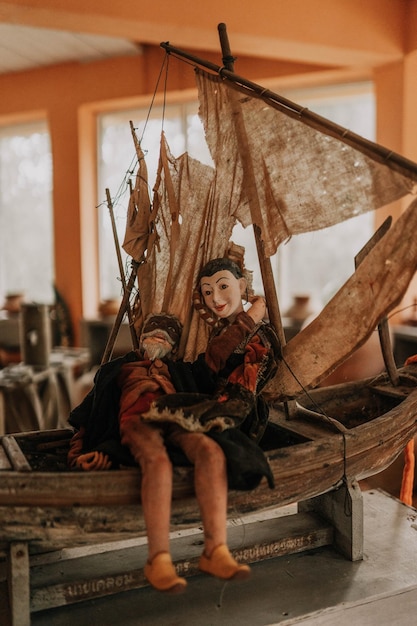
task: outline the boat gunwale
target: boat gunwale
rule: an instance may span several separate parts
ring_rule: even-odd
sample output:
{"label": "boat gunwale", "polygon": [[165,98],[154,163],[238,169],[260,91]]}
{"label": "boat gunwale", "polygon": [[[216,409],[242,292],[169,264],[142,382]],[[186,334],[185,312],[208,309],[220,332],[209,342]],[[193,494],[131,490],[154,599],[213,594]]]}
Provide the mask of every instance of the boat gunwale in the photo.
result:
{"label": "boat gunwale", "polygon": [[[53,472],[4,470],[0,472],[1,479],[0,490],[0,506],[53,506],[58,501],[64,506],[92,505],[90,506],[134,504],[140,501],[140,468],[117,469],[117,480],[109,481],[109,472]],[[346,469],[352,466],[351,458],[371,453],[366,444],[366,428],[370,424],[365,424],[345,433],[329,433],[328,437],[323,436],[313,441],[302,442],[288,447],[274,449],[266,452],[277,484],[276,499],[277,506],[283,498],[285,504],[299,500],[304,488],[300,475],[323,475],[326,491],[344,477],[344,446],[347,450]],[[417,389],[409,401],[408,417],[401,430],[401,445],[398,444],[399,431],[392,426],[392,410],[378,418],[379,435],[374,447],[380,456],[384,448],[390,447],[390,458],[395,459],[417,430],[417,422],[412,410],[415,406],[417,413]],[[176,468],[175,472],[173,500],[194,496],[192,484],[192,468]],[[287,481],[291,482],[296,475],[301,485],[297,493],[286,495],[281,490],[281,485]],[[62,490],[58,498],[54,491],[54,485]],[[370,475],[364,468],[360,473],[360,477]],[[377,473],[388,465],[384,460],[383,467],[371,473]],[[250,492],[253,498],[257,498],[257,489]],[[284,452],[291,448],[291,454]]]}

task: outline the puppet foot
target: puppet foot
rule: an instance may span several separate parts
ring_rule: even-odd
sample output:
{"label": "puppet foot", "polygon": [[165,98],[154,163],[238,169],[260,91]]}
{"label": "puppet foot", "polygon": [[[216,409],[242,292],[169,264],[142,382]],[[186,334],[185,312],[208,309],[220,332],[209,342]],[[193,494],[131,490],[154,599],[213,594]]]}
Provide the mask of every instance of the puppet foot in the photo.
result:
{"label": "puppet foot", "polygon": [[154,557],[151,563],[146,563],[144,570],[145,575],[150,584],[157,590],[170,593],[180,593],[184,591],[187,585],[187,581],[183,578],[179,577],[176,572],[175,567],[172,562],[170,554],[167,552],[161,552]]}
{"label": "puppet foot", "polygon": [[222,544],[215,548],[209,558],[203,553],[200,558],[199,565],[199,569],[204,572],[223,579],[232,580],[244,580],[249,578],[251,570],[249,566],[244,564],[240,564],[234,559],[226,545]]}

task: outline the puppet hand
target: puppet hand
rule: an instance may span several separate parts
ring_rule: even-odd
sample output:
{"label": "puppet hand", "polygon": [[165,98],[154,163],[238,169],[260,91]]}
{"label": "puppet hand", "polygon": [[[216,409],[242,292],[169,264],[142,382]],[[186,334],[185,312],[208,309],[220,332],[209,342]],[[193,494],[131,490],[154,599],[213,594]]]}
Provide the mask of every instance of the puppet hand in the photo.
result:
{"label": "puppet hand", "polygon": [[260,323],[265,316],[266,312],[266,303],[264,298],[260,296],[253,296],[250,300],[251,306],[247,312],[250,317],[254,320],[255,324]]}
{"label": "puppet hand", "polygon": [[92,451],[79,456],[76,461],[76,467],[85,471],[94,471],[107,470],[111,468],[111,462],[106,454],[102,452],[96,451]]}

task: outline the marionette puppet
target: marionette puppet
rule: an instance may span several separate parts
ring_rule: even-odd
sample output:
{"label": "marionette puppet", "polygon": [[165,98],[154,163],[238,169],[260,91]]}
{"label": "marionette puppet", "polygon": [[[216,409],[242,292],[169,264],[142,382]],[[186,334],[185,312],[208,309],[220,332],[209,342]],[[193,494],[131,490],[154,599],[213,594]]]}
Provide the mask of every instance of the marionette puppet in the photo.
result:
{"label": "marionette puppet", "polygon": [[[260,340],[259,331],[265,311],[263,298],[257,298],[247,313],[243,309],[242,298],[246,290],[246,282],[238,267],[218,259],[209,264],[209,275],[204,268],[199,277],[199,288],[205,307],[219,322],[203,359],[204,365],[218,381],[217,391],[212,395],[198,393],[198,381],[202,366],[175,362],[175,355],[181,332],[181,325],[175,317],[166,314],[152,315],[145,321],[142,331],[139,350],[102,366],[96,376],[94,388],[79,407],[71,413],[70,423],[79,430],[73,439],[68,459],[72,467],[85,470],[108,469],[114,465],[114,452],[108,444],[117,440],[113,415],[118,414],[119,444],[141,468],[141,499],[148,540],[148,558],[145,568],[145,576],[153,587],[161,591],[176,593],[183,591],[187,584],[185,579],[177,575],[169,550],[169,537],[173,474],[171,450],[179,450],[194,467],[194,486],[204,528],[204,550],[199,562],[199,570],[223,579],[243,579],[249,576],[250,568],[237,562],[228,551],[226,531],[228,488],[250,489],[258,485],[264,475],[272,488],[273,480],[267,461],[250,437],[239,430],[240,420],[253,412],[255,392],[265,374],[257,359],[265,364],[271,349]],[[187,401],[183,410],[164,405],[164,399],[176,397]],[[177,393],[178,380],[185,378],[188,383],[193,378],[192,393],[185,393],[186,385]],[[242,448],[248,460],[241,466]]]}

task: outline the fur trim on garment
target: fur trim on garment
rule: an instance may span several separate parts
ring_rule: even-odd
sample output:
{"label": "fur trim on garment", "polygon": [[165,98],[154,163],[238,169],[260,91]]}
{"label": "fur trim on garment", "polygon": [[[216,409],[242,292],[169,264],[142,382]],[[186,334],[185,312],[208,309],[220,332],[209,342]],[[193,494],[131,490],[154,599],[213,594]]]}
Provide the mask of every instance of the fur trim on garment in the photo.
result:
{"label": "fur trim on garment", "polygon": [[196,432],[207,432],[211,430],[222,431],[226,429],[240,426],[254,407],[255,396],[239,384],[230,384],[225,386],[222,392],[215,397],[208,395],[196,393],[178,393],[164,395],[152,402],[150,409],[142,415],[142,419],[160,422],[174,422],[186,430]]}

